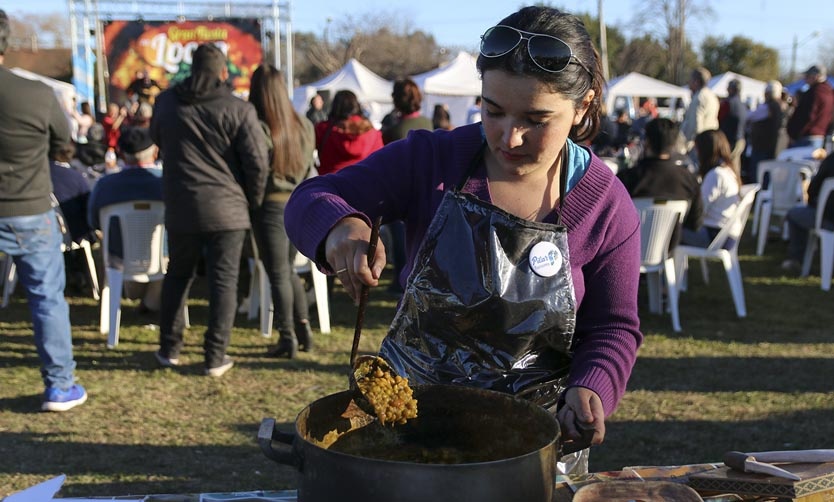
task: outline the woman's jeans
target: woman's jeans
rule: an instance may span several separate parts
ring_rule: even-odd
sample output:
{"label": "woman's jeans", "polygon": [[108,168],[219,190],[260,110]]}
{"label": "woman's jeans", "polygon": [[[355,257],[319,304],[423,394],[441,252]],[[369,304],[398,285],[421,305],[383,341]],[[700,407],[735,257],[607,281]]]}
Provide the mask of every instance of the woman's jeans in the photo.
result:
{"label": "woman's jeans", "polygon": [[46,388],[55,387],[65,390],[74,384],[73,373],[76,365],[73,354],[68,304],[64,296],[65,278],[64,258],[61,248],[63,237],[53,209],[43,214],[0,218],[0,250],[13,258],[16,265],[18,280],[25,290],[32,318],[35,344],[42,365],[41,372]]}
{"label": "woman's jeans", "polygon": [[275,322],[275,326],[282,335],[294,331],[294,322],[309,319],[309,309],[305,289],[294,268],[294,262],[297,252],[287,236],[284,224],[284,216],[285,204],[273,201],[266,201],[253,217],[253,227],[260,257],[270,282]]}

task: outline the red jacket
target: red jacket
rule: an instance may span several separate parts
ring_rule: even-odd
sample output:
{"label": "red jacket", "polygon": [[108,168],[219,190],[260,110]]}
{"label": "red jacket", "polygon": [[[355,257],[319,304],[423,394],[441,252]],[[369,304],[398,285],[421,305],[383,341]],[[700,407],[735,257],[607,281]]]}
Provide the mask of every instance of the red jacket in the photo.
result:
{"label": "red jacket", "polygon": [[382,135],[380,131],[374,128],[370,121],[357,115],[335,124],[330,120],[316,124],[316,141],[320,163],[319,174],[328,174],[360,161],[383,146]]}
{"label": "red jacket", "polygon": [[825,136],[834,115],[834,91],[828,83],[824,81],[812,86],[800,97],[796,108],[787,125],[787,132],[792,139],[797,139],[807,136]]}

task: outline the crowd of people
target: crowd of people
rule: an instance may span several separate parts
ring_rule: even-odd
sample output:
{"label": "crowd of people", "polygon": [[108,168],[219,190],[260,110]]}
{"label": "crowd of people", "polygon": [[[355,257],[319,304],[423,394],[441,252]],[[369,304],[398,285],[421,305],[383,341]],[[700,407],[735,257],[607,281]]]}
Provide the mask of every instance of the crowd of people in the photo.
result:
{"label": "crowd of people", "polygon": [[[820,160],[832,151],[831,137],[834,132],[834,91],[828,83],[825,68],[814,64],[805,73],[805,86],[796,97],[788,97],[779,81],[768,81],[761,104],[752,110],[740,99],[741,83],[736,78],[727,85],[727,96],[720,98],[706,85],[712,75],[704,68],[692,69],[689,82],[692,98],[680,123],[661,117],[634,122],[618,130],[616,126],[628,121],[620,110],[607,141],[598,139],[590,145],[600,156],[616,155],[616,149],[632,148],[639,153],[629,164],[621,163],[617,174],[633,197],[651,197],[688,200],[690,204],[682,229],[677,229],[673,237],[673,244],[681,243],[706,248],[732,216],[738,204],[741,184],[762,182],[758,173],[758,165],[763,161],[776,159],[787,148],[807,148],[807,159]],[[788,215],[791,247],[782,267],[788,271],[798,271],[809,227],[813,227],[814,190],[818,191],[823,179],[831,175],[827,169],[819,169],[808,191],[808,204],[802,204]],[[731,239],[723,245],[729,249],[735,244]],[[649,115],[641,111],[640,119]],[[834,223],[834,213],[828,218]]]}
{"label": "crowd of people", "polygon": [[[603,111],[604,73],[588,32],[578,17],[541,6],[521,8],[483,33],[477,65],[483,86],[466,124],[450,125],[447,108],[436,105],[433,117],[422,116],[422,92],[410,78],[395,81],[392,91],[394,108],[378,129],[367,117],[355,92],[339,89],[329,102],[315,94],[305,115],[294,111],[281,71],[266,63],[253,72],[248,101],[233,96],[225,54],[213,44],[200,45],[193,53],[190,77],[164,91],[142,72],[130,89],[133,105],[111,104],[98,122],[87,107],[65,114],[46,86],[16,77],[0,66],[0,161],[28,174],[24,178],[0,170],[0,250],[16,259],[29,300],[45,386],[43,410],[65,411],[86,401],[86,391],[75,382],[69,314],[64,296],[65,270],[59,242],[62,238],[49,193],[55,193],[73,239],[97,239],[108,222],[98,219],[102,206],[137,199],[164,201],[169,260],[163,283],[133,288],[141,309],[159,317],[159,347],[154,356],[161,367],[180,367],[185,325],[184,308],[199,270],[204,269],[209,291],[209,318],[203,339],[205,375],[219,378],[235,365],[227,353],[237,309],[241,264],[250,256],[261,260],[269,279],[279,340],[265,356],[291,358],[314,347],[305,289],[292,265],[299,251],[340,282],[355,301],[364,286],[377,286],[389,256],[383,242],[368,256],[372,222],[380,218],[390,237],[397,293],[405,292],[380,353],[398,373],[416,383],[450,383],[500,390],[529,398],[558,415],[566,441],[579,443],[578,452],[562,459],[567,472],[587,470],[588,445],[604,441],[606,420],[622,399],[642,339],[637,303],[640,268],[639,220],[631,197],[658,197],[689,200],[689,211],[672,242],[706,247],[732,215],[742,183],[755,176],[756,163],[777,157],[783,131],[794,145],[822,146],[831,133],[833,92],[820,65],[806,71],[807,86],[790,114],[778,82],[769,83],[763,105],[747,111],[735,81],[722,101],[706,86],[710,73],[700,67],[691,72],[692,100],[680,123],[658,115],[655,101],[645,100],[635,121],[622,111],[611,121]],[[615,173],[599,158],[639,141],[634,165]],[[9,34],[8,20],[0,10],[0,65]],[[21,121],[36,121],[40,127],[26,136],[11,134]],[[834,175],[834,157],[828,155],[817,177]],[[106,243],[116,268],[121,253],[119,240]],[[797,211],[791,227],[792,238],[800,239],[802,217]],[[24,232],[26,243],[7,237]]]}

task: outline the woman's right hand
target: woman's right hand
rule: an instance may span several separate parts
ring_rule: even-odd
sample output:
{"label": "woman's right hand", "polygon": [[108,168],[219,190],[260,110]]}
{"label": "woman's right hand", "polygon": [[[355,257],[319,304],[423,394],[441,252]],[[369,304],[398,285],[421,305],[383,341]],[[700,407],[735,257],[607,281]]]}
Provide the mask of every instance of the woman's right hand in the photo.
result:
{"label": "woman's right hand", "polygon": [[330,231],[325,242],[325,258],[332,269],[340,279],[344,287],[354,302],[358,303],[363,285],[376,286],[386,263],[385,247],[381,240],[377,243],[375,254],[372,260],[373,267],[369,267],[367,255],[371,233],[371,229],[363,220],[356,217],[346,217],[337,223]]}

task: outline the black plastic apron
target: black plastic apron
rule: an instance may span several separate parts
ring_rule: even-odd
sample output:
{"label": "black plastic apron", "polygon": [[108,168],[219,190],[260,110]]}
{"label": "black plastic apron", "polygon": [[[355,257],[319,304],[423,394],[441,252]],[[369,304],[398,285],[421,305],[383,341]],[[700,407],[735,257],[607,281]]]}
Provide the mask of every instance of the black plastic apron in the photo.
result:
{"label": "black plastic apron", "polygon": [[533,222],[518,217],[461,190],[473,172],[482,162],[484,146],[473,161],[464,179],[455,189],[446,193],[421,244],[400,306],[379,352],[399,374],[418,384],[439,383],[464,385],[522,395],[545,407],[552,407],[562,394],[571,362],[571,346],[576,320],[575,298],[570,269],[566,228],[560,222],[567,181],[567,148],[563,149],[558,220],[556,224]]}

